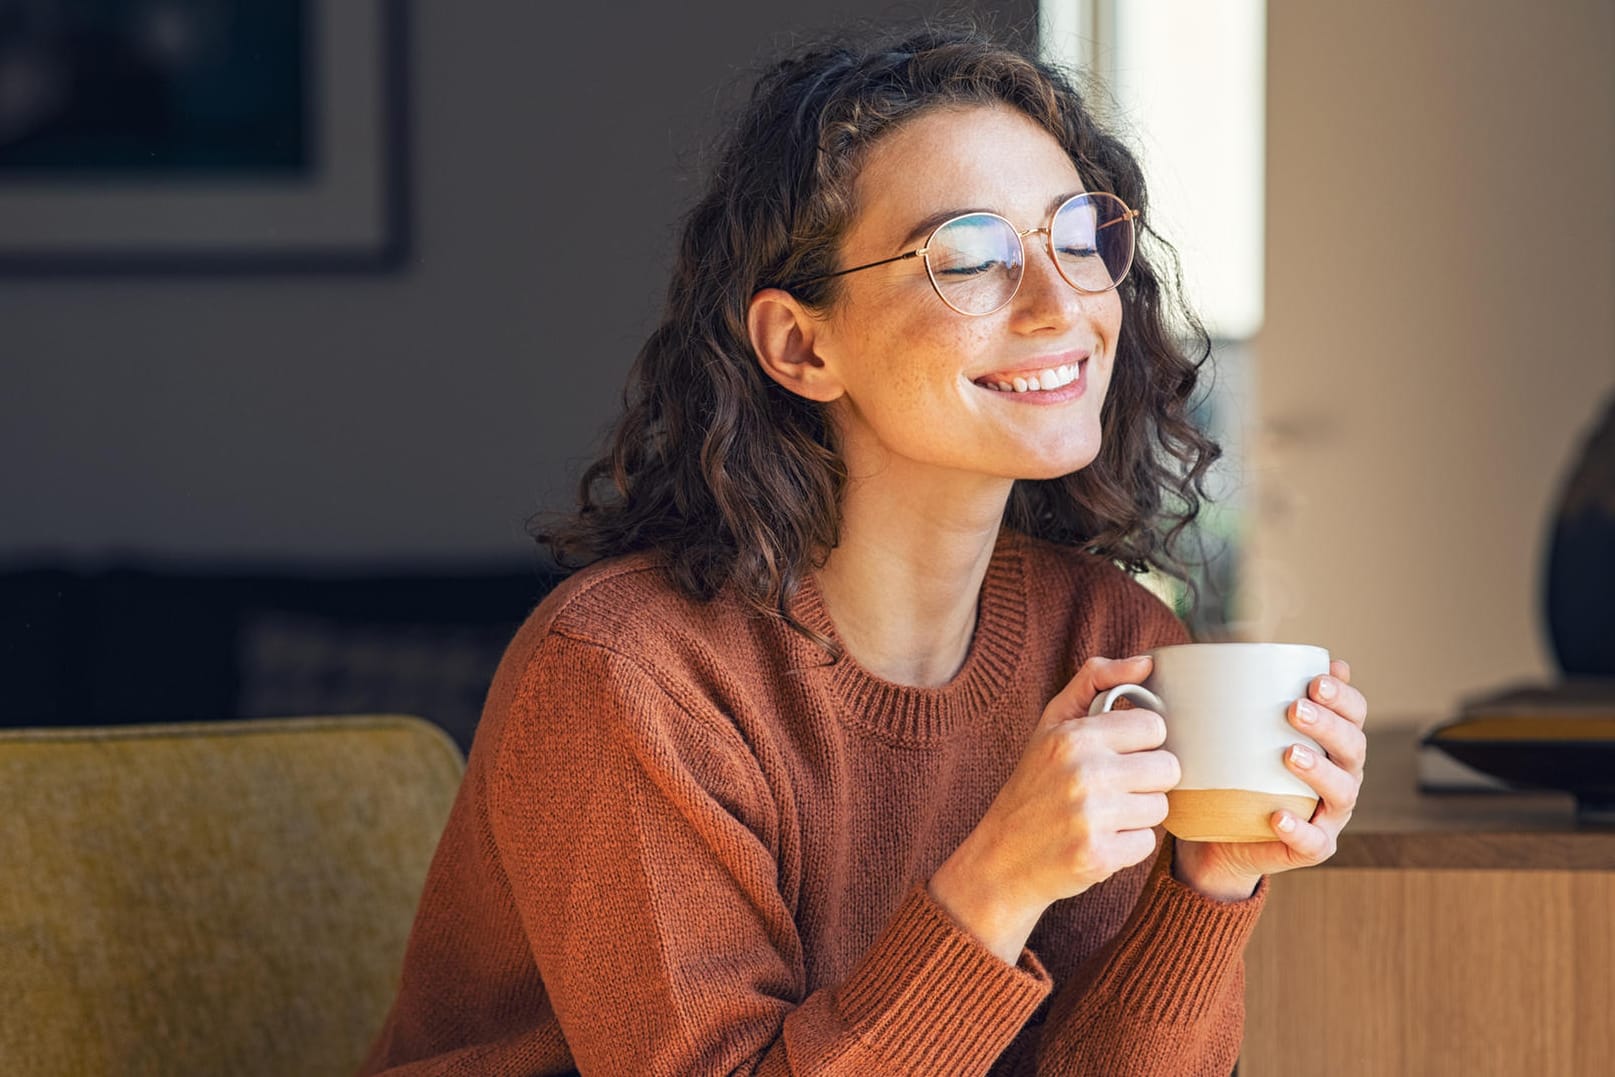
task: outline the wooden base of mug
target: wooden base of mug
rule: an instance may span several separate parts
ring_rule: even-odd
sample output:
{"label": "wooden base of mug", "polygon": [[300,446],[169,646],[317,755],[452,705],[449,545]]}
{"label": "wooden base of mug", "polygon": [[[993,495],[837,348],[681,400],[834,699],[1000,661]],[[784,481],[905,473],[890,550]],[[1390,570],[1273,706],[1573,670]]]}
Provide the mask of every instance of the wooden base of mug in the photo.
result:
{"label": "wooden base of mug", "polygon": [[1177,837],[1186,840],[1216,842],[1261,842],[1279,840],[1270,823],[1273,813],[1285,809],[1303,821],[1310,819],[1317,805],[1317,797],[1232,789],[1180,789],[1168,792],[1169,813],[1164,823],[1165,829]]}

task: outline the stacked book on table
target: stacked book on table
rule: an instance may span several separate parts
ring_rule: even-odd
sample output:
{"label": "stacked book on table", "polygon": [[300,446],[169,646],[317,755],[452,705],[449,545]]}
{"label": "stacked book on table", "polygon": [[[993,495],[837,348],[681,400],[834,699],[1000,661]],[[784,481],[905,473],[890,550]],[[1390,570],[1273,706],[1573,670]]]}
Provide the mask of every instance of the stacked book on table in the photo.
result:
{"label": "stacked book on table", "polygon": [[1502,754],[1508,756],[1506,745],[1517,744],[1520,755],[1563,745],[1567,752],[1585,751],[1588,745],[1615,746],[1615,677],[1570,677],[1554,683],[1517,683],[1466,698],[1461,703],[1456,718],[1423,730],[1417,757],[1418,786],[1422,792],[1452,792],[1513,791],[1522,787],[1460,761],[1441,747],[1425,740],[1433,734],[1450,744],[1484,744],[1504,747]]}

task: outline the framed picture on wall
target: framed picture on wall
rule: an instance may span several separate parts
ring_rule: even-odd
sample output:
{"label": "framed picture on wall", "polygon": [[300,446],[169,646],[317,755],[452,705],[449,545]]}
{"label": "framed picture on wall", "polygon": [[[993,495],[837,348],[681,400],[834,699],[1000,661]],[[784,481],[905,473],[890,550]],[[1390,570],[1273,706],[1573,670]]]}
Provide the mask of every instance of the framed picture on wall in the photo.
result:
{"label": "framed picture on wall", "polygon": [[405,0],[38,0],[0,6],[0,272],[15,274],[154,272],[385,270],[401,265],[409,247]]}

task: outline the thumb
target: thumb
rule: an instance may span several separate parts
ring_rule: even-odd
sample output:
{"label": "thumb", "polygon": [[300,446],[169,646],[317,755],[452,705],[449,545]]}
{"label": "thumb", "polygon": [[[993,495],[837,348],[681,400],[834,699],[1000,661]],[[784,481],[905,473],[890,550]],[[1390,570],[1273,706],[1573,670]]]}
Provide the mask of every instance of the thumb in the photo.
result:
{"label": "thumb", "polygon": [[1054,698],[1045,710],[1042,725],[1049,726],[1074,718],[1085,717],[1094,700],[1104,691],[1120,685],[1141,683],[1153,669],[1153,659],[1146,654],[1123,659],[1114,659],[1096,656],[1088,659],[1067,684]]}

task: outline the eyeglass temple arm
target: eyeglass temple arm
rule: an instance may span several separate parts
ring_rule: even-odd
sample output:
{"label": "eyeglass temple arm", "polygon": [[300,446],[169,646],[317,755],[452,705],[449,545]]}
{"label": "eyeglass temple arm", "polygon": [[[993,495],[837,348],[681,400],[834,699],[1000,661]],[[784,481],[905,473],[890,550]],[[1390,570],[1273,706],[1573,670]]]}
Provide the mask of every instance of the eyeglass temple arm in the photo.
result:
{"label": "eyeglass temple arm", "polygon": [[802,285],[814,283],[823,280],[830,279],[862,270],[916,257],[923,255],[928,248],[920,248],[896,256],[854,267],[818,276],[798,283]]}
{"label": "eyeglass temple arm", "polygon": [[1101,229],[1110,227],[1123,222],[1130,221],[1140,216],[1139,210],[1129,208],[1124,214],[1110,221],[1105,222],[1097,226]]}

